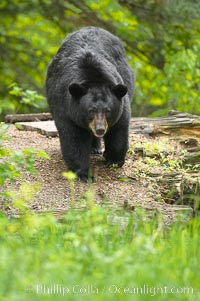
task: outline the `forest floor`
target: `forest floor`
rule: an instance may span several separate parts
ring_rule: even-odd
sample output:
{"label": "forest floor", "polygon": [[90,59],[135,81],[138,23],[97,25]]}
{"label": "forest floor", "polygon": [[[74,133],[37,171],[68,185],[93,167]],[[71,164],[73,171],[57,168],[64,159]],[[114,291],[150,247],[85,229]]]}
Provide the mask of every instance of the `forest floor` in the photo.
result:
{"label": "forest floor", "polygon": [[[14,184],[7,181],[0,189],[19,192],[20,185],[24,182],[35,188],[34,183],[39,183],[39,188],[35,193],[30,204],[30,208],[36,212],[41,212],[52,211],[55,213],[61,214],[71,207],[79,209],[85,207],[88,192],[93,195],[96,203],[102,206],[109,206],[112,208],[123,208],[131,212],[135,212],[138,208],[142,208],[150,215],[160,213],[163,217],[165,223],[169,224],[177,218],[184,220],[188,220],[193,214],[194,201],[199,185],[199,164],[193,165],[184,165],[183,163],[186,152],[185,149],[193,143],[198,144],[198,139],[177,137],[169,135],[157,136],[152,137],[148,135],[138,134],[130,134],[130,148],[128,152],[126,162],[122,168],[107,168],[104,163],[104,159],[102,155],[91,155],[91,167],[95,179],[94,183],[83,183],[79,181],[75,181],[74,186],[74,197],[73,190],[68,181],[62,174],[67,168],[61,156],[59,137],[47,137],[35,131],[20,131],[12,124],[5,135],[13,139],[4,142],[4,146],[16,151],[26,148],[38,148],[44,150],[49,155],[50,159],[46,160],[38,157],[35,163],[37,175],[35,175],[24,172],[24,177],[17,180]],[[13,211],[12,204],[3,209],[10,215]],[[69,200],[74,199],[73,203]]]}

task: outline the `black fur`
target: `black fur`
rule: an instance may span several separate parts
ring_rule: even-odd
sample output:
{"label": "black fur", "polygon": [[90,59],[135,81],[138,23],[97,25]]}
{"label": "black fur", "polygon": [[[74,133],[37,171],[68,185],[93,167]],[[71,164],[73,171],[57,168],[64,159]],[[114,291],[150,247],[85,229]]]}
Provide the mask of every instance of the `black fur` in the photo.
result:
{"label": "black fur", "polygon": [[105,150],[104,155],[107,166],[115,163],[121,166],[124,164],[125,157],[128,147],[128,137],[130,114],[130,101],[133,95],[134,85],[134,78],[133,73],[127,62],[124,49],[119,39],[115,36],[101,28],[95,27],[86,27],[67,36],[48,68],[46,83],[47,95],[48,102],[59,133],[60,140],[63,157],[69,169],[75,172],[81,180],[87,181],[88,177],[89,161],[90,154],[93,148],[98,150],[99,146],[98,138],[94,137],[93,133],[89,127],[89,123],[95,118],[95,112],[100,112],[105,115],[108,125],[108,129],[104,137],[105,145]]}

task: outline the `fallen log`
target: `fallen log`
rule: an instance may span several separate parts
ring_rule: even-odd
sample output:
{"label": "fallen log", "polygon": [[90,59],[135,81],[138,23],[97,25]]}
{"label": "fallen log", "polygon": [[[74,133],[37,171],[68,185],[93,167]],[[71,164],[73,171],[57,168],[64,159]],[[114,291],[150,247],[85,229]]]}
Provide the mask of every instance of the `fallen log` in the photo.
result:
{"label": "fallen log", "polygon": [[200,116],[180,112],[176,111],[170,111],[168,116],[159,117],[153,118],[143,117],[135,118],[135,117],[131,119],[131,124],[130,128],[133,133],[139,133],[147,135],[156,135],[160,134],[161,135],[182,134],[186,135],[195,134],[195,136],[200,137]]}
{"label": "fallen log", "polygon": [[[170,111],[168,116],[158,117],[153,118],[143,117],[135,117],[131,118],[130,128],[130,132],[136,134],[140,134],[152,136],[159,135],[178,135],[189,136],[191,135],[200,138],[200,116],[180,112],[176,111]],[[57,136],[57,130],[53,121],[51,113],[43,113],[39,114],[22,114],[8,115],[4,118],[6,123],[14,123],[22,126],[22,129],[26,130],[34,130],[38,131],[47,136]],[[42,130],[39,129],[43,126]]]}
{"label": "fallen log", "polygon": [[6,115],[5,120],[6,123],[26,122],[31,122],[31,121],[35,122],[42,121],[52,120],[52,115],[49,113],[36,113],[34,114],[14,114]]}

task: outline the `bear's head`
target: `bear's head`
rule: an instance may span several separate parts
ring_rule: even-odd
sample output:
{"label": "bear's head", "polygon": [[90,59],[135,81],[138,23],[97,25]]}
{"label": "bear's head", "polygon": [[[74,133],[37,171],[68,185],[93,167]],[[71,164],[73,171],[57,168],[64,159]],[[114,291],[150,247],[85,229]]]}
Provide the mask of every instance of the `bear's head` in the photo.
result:
{"label": "bear's head", "polygon": [[97,86],[88,87],[83,84],[72,83],[69,87],[69,91],[71,95],[72,99],[71,104],[71,115],[78,126],[90,129],[95,136],[99,138],[103,137],[106,133],[108,129],[114,125],[119,119],[123,111],[124,102],[123,98],[127,92],[127,88],[124,84]]}

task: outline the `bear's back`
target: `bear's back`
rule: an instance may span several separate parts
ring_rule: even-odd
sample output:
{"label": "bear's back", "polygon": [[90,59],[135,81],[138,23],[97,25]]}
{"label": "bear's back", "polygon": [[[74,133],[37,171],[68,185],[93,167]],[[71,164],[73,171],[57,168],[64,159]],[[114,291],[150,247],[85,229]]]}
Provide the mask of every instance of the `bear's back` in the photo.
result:
{"label": "bear's back", "polygon": [[115,36],[102,28],[89,26],[91,27],[86,27],[79,30],[67,36],[63,42],[58,52],[62,52],[65,51],[69,56],[78,54],[80,57],[80,53],[89,51],[94,52],[97,56],[98,54],[110,59],[115,63],[119,59],[126,56],[125,55],[124,49],[120,40]]}
{"label": "bear's back", "polygon": [[85,27],[67,36],[62,43],[57,53],[48,68],[48,81],[47,85],[52,87],[50,89],[57,89],[56,82],[59,82],[59,87],[62,86],[66,88],[72,82],[88,82],[93,85],[97,80],[97,84],[113,83],[114,84],[124,83],[128,88],[129,99],[131,99],[133,95],[134,83],[134,77],[132,69],[129,66],[126,58],[125,51],[120,39],[102,28],[89,26],[91,27]]}

